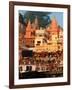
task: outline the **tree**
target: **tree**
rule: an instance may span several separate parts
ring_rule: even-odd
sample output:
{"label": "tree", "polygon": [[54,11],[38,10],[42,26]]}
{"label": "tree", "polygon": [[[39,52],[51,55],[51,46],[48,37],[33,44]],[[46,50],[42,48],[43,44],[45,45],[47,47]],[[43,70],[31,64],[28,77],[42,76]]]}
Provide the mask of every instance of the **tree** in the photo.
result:
{"label": "tree", "polygon": [[24,22],[23,21],[23,17],[21,13],[19,13],[19,22],[23,24]]}
{"label": "tree", "polygon": [[39,27],[44,27],[45,28],[50,22],[51,21],[49,15],[51,12],[42,12],[38,11],[40,12],[36,11],[26,11],[23,16],[23,20],[26,24],[27,23],[29,19],[30,20],[32,24],[37,16],[38,20]]}

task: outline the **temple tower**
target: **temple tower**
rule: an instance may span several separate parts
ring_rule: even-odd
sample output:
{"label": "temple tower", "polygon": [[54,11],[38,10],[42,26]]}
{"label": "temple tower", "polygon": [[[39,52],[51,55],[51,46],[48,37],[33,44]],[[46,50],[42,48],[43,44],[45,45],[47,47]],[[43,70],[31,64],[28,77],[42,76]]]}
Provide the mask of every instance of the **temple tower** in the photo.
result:
{"label": "temple tower", "polygon": [[30,21],[31,20],[29,20],[27,25],[24,38],[25,40],[24,39],[25,43],[25,46],[30,47],[34,46],[34,41],[35,33],[33,29],[32,30],[32,25]]}

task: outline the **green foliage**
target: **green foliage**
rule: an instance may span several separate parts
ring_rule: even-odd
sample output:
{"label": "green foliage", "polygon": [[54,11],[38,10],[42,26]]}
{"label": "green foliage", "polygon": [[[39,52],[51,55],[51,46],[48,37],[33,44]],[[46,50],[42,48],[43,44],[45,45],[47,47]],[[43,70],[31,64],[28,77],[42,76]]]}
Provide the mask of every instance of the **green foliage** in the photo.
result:
{"label": "green foliage", "polygon": [[49,16],[48,15],[52,12],[44,12],[32,11],[26,11],[23,16],[22,18],[25,23],[27,23],[29,19],[30,20],[32,24],[37,16],[38,20],[39,27],[44,27],[45,29],[46,25],[48,25],[50,22],[51,21]]}
{"label": "green foliage", "polygon": [[23,24],[24,23],[23,20],[24,19],[21,13],[19,13],[19,22]]}

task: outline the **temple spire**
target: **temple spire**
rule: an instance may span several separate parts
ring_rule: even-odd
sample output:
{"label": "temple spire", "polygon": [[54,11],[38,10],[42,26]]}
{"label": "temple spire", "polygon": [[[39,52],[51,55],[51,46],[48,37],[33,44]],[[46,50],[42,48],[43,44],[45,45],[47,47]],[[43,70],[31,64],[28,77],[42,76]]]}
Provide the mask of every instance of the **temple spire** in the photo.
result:
{"label": "temple spire", "polygon": [[35,16],[35,19],[33,23],[32,24],[33,29],[35,29],[35,30],[39,28],[38,22],[38,18],[39,17]]}
{"label": "temple spire", "polygon": [[38,25],[38,19],[36,15],[34,23],[37,25]]}
{"label": "temple spire", "polygon": [[51,26],[53,28],[57,28],[58,26],[57,21],[55,17],[56,16],[52,17]]}
{"label": "temple spire", "polygon": [[27,26],[26,31],[30,31],[31,29],[31,23],[29,19]]}

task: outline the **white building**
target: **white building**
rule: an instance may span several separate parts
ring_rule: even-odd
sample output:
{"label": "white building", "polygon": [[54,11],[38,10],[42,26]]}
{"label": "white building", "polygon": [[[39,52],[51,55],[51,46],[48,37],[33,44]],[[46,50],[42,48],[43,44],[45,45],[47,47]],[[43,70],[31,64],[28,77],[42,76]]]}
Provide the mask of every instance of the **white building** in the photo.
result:
{"label": "white building", "polygon": [[41,30],[36,30],[35,43],[35,47],[38,46],[42,46],[47,43],[47,40],[45,36],[46,34],[46,30],[41,28],[39,29]]}

